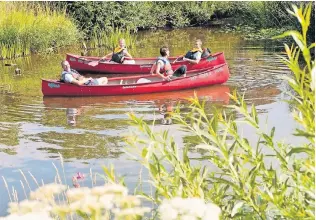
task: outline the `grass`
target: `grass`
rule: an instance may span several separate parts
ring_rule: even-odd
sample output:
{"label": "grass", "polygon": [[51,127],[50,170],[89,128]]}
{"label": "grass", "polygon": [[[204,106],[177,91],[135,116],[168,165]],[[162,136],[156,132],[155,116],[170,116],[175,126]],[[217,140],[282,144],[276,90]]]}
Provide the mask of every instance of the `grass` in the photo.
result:
{"label": "grass", "polygon": [[0,59],[9,59],[21,56],[29,55],[31,52],[38,53],[47,51],[48,49],[53,50],[61,46],[73,44],[81,37],[75,25],[70,18],[67,17],[65,10],[61,10],[50,7],[47,5],[34,2],[0,2]]}
{"label": "grass", "polygon": [[88,49],[93,49],[101,47],[106,47],[104,48],[112,49],[118,46],[119,39],[125,39],[127,48],[132,48],[136,43],[136,35],[134,35],[129,31],[131,30],[124,30],[117,28],[116,27],[113,31],[107,32],[94,32],[89,42],[86,43]]}

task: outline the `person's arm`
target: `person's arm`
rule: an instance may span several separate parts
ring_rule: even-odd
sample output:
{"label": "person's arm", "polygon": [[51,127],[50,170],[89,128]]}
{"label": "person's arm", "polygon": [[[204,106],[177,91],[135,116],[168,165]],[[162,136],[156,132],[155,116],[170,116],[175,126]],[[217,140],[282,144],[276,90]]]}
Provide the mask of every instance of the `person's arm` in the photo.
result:
{"label": "person's arm", "polygon": [[124,50],[124,54],[125,58],[130,59],[132,59],[131,53],[130,55],[127,50]]}
{"label": "person's arm", "polygon": [[86,82],[90,80],[92,78],[79,77],[79,80],[77,80],[70,74],[66,74],[65,77],[65,82],[66,82],[77,85],[82,85]]}
{"label": "person's arm", "polygon": [[198,53],[196,57],[196,60],[190,59],[184,57],[183,60],[186,61],[187,61],[193,64],[198,64],[200,62],[201,58],[201,52],[196,52]]}
{"label": "person's arm", "polygon": [[78,80],[74,79],[71,83],[77,85],[83,85],[87,82],[93,78],[82,78],[84,79],[80,79]]}
{"label": "person's arm", "polygon": [[166,80],[170,79],[169,78],[167,75],[167,77],[160,73],[160,69],[161,63],[163,61],[157,61],[157,63],[153,65],[151,72],[151,74],[156,75],[157,75],[163,79]]}
{"label": "person's arm", "polygon": [[101,61],[103,59],[107,59],[112,57],[113,53],[113,52],[110,53],[101,58]]}

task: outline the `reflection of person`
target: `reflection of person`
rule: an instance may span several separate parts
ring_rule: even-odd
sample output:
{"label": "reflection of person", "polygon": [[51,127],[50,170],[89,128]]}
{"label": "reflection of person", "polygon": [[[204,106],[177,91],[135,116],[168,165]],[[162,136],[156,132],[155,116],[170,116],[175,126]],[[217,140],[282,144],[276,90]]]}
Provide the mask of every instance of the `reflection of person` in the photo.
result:
{"label": "reflection of person", "polygon": [[183,58],[184,61],[187,61],[193,64],[198,64],[201,59],[202,53],[203,51],[201,45],[202,47],[202,41],[199,39],[198,38],[195,42],[195,46],[192,50],[188,51],[184,57]]}
{"label": "reflection of person", "polygon": [[173,71],[169,60],[168,59],[170,52],[168,48],[169,47],[164,46],[160,48],[160,51],[161,57],[158,57],[156,61],[153,65],[150,72],[151,74],[155,74],[159,76],[164,80],[169,80],[173,78],[174,77],[178,77],[182,76],[185,77],[187,68],[185,65],[183,65],[177,69],[178,70]]}
{"label": "reflection of person", "polygon": [[162,120],[161,121],[162,124],[165,125],[171,125],[172,123],[171,114],[173,110],[173,107],[171,103],[165,104],[164,104],[159,107],[159,111],[163,116]]}
{"label": "reflection of person", "polygon": [[77,85],[103,85],[107,84],[108,80],[107,77],[102,77],[97,79],[89,78],[82,76],[75,70],[71,69],[70,65],[68,61],[65,60],[61,62],[61,63],[63,70],[63,71],[61,74],[61,78],[60,80],[67,83],[71,83]]}
{"label": "reflection of person", "polygon": [[76,126],[76,116],[80,114],[80,109],[74,108],[67,108],[66,112],[67,120],[67,124],[72,126]]}
{"label": "reflection of person", "polygon": [[110,53],[103,57],[102,58],[102,59],[111,58],[111,61],[118,63],[125,64],[135,64],[135,62],[132,58],[131,54],[127,51],[126,42],[125,44],[125,39],[120,39],[119,42],[119,46],[114,49],[113,52]]}

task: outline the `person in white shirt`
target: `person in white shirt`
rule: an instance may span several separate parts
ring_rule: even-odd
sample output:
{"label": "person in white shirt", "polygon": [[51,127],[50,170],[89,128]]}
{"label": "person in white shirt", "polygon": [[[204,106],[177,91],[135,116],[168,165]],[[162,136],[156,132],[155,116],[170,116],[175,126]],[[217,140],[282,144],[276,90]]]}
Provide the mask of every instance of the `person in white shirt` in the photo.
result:
{"label": "person in white shirt", "polygon": [[79,74],[77,71],[70,68],[70,65],[68,61],[65,60],[61,62],[61,65],[63,69],[63,71],[61,74],[61,81],[65,82],[66,83],[71,83],[77,85],[105,85],[109,82],[108,81],[107,77],[103,77],[96,79],[91,78],[87,78]]}

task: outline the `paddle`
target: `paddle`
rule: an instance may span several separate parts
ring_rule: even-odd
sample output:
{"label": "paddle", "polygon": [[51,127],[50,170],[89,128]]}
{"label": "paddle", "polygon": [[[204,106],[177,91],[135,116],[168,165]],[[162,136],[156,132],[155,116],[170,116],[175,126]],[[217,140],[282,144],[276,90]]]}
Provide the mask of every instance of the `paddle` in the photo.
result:
{"label": "paddle", "polygon": [[104,60],[102,57],[100,60],[88,62],[90,63],[87,64],[94,67],[98,65],[100,61]]}
{"label": "paddle", "polygon": [[[100,61],[104,60],[106,60],[102,58],[104,58],[103,56],[100,60],[88,62],[90,63],[87,64],[94,67],[98,65]],[[113,44],[113,49],[112,56],[114,54],[115,48]]]}
{"label": "paddle", "polygon": [[179,56],[181,57],[177,57],[172,63],[174,63],[178,62],[180,58],[183,58],[183,56]]}

